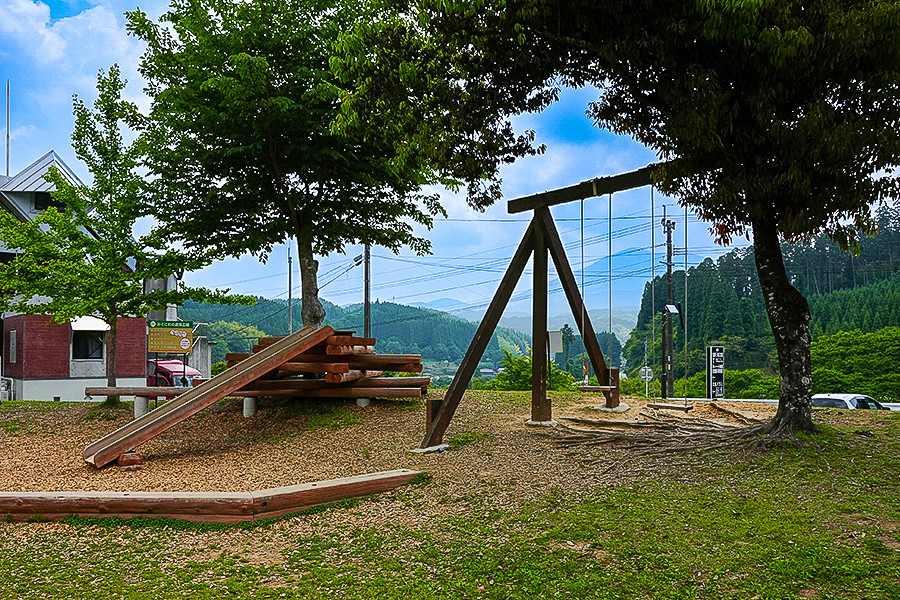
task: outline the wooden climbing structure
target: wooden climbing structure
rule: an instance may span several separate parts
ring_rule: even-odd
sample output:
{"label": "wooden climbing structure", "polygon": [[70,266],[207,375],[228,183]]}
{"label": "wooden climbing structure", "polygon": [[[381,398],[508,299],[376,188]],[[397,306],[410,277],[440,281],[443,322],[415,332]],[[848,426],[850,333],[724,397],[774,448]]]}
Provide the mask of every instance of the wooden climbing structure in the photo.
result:
{"label": "wooden climbing structure", "polygon": [[[336,332],[329,326],[319,328],[306,327],[283,338],[265,338],[247,355],[230,355],[230,368],[190,389],[88,446],[83,452],[84,460],[97,467],[104,466],[226,396],[293,396],[338,398],[353,397],[422,397],[431,381],[428,377],[382,378],[383,370],[422,372],[421,356],[415,355],[377,355],[373,351],[374,338],[353,338],[349,332]],[[96,388],[95,394],[126,395],[126,388]]]}
{"label": "wooden climbing structure", "polygon": [[[420,373],[423,369],[420,355],[376,354],[374,348],[375,338],[354,337],[351,332],[337,331],[322,341],[301,352],[268,373],[233,392],[231,396],[300,396],[312,398],[345,398],[370,397],[387,398],[420,397],[425,394],[430,383],[430,377],[383,377],[384,372]],[[251,354],[232,353],[225,356],[229,368],[236,367],[284,338],[261,338]]]}

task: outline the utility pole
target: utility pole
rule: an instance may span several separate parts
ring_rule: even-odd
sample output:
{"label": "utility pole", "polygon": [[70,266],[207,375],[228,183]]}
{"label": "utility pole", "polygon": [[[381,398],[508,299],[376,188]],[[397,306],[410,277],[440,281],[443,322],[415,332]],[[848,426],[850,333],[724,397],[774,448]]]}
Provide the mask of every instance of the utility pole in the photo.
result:
{"label": "utility pole", "polygon": [[[664,335],[663,346],[664,362],[663,366],[665,381],[666,397],[671,398],[674,394],[674,371],[673,366],[674,352],[673,323],[674,315],[667,309],[663,312],[664,326]],[[667,306],[674,306],[673,281],[673,243],[672,234],[675,227],[674,221],[666,219],[666,207],[663,206],[663,218],[661,223],[666,233],[667,255],[666,265],[667,287]]]}
{"label": "utility pole", "polygon": [[292,322],[292,258],[290,248],[290,241],[287,245],[288,271],[288,334],[293,333]]}
{"label": "utility pole", "polygon": [[370,244],[366,241],[364,255],[364,277],[365,281],[364,286],[364,337],[371,337],[371,319],[370,296],[371,277],[370,266]]}

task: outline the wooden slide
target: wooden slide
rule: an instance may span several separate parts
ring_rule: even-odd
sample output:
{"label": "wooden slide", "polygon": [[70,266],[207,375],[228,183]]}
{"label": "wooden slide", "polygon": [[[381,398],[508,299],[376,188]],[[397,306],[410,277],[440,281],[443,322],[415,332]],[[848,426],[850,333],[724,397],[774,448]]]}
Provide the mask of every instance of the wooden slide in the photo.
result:
{"label": "wooden slide", "polygon": [[174,426],[212,404],[288,361],[292,358],[329,338],[335,332],[331,327],[325,326],[317,329],[305,327],[252,355],[232,368],[188,391],[91,444],[84,451],[83,456],[87,462],[99,468],[111,462],[164,431]]}

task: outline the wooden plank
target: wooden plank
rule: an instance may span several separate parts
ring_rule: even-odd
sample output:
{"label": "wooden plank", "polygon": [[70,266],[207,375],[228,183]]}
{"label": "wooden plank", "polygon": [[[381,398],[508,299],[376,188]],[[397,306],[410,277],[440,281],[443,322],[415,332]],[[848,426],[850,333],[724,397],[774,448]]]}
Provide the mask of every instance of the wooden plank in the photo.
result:
{"label": "wooden plank", "polygon": [[192,389],[188,387],[177,387],[160,386],[156,387],[91,387],[85,388],[85,396],[143,396],[148,397],[165,396],[170,397],[180,395]]}
{"label": "wooden plank", "polygon": [[433,418],[427,425],[427,430],[420,447],[425,448],[440,444],[447,428],[494,332],[533,250],[535,223],[533,218],[523,237],[473,338],[441,405],[433,413]]}
{"label": "wooden plank", "polygon": [[290,373],[321,373],[325,372],[334,373],[346,373],[350,371],[350,367],[348,363],[344,362],[297,362],[291,361],[284,363],[278,367],[279,371]]}
{"label": "wooden plank", "polygon": [[145,516],[184,518],[222,516],[231,518],[226,520],[233,522],[252,519],[254,503],[250,493],[204,492],[127,492],[90,491],[86,492],[0,492],[0,514],[9,514],[12,519],[21,520],[38,515],[72,515],[100,517],[117,516],[125,518]]}
{"label": "wooden plank", "polygon": [[259,338],[256,345],[265,346],[269,346],[274,344],[283,339],[283,336],[279,337],[267,337]]}
{"label": "wooden plank", "polygon": [[350,382],[359,380],[365,376],[365,371],[361,370],[351,370],[346,373],[326,373],[325,378],[326,382],[334,384]]}
{"label": "wooden plank", "polygon": [[44,519],[59,520],[72,515],[87,517],[116,517],[125,518],[142,517],[169,518],[205,522],[233,523],[259,520],[297,512],[312,506],[383,492],[408,483],[419,473],[408,469],[387,471],[249,492],[120,492],[98,491],[76,492],[0,492],[0,513],[13,521],[23,521],[39,517]]}
{"label": "wooden plank", "polygon": [[187,418],[274,369],[300,352],[333,334],[333,328],[327,326],[317,329],[306,327],[272,345],[262,352],[243,361],[240,366],[227,370],[206,382],[194,388],[91,444],[84,451],[84,459],[95,466],[102,467],[123,454]]}
{"label": "wooden plank", "polygon": [[314,389],[303,393],[304,396],[311,397],[334,398],[354,398],[358,397],[369,398],[387,398],[418,397],[422,397],[422,387],[368,387],[364,386],[354,387],[329,387]]}
{"label": "wooden plank", "polygon": [[372,337],[360,337],[345,335],[334,335],[327,339],[327,344],[334,345],[350,345],[373,346],[376,344],[376,338]]}
{"label": "wooden plank", "polygon": [[577,389],[584,392],[597,392],[610,391],[616,388],[610,386],[578,386]]}
{"label": "wooden plank", "polygon": [[368,354],[373,354],[375,349],[370,346],[359,345],[355,346],[351,345],[329,345],[326,346],[326,355],[337,355],[341,356],[345,355]]}
{"label": "wooden plank", "polygon": [[[580,333],[587,353],[598,379],[601,384],[609,385],[609,377],[606,364],[595,333],[579,292],[577,282],[566,257],[565,251],[548,208],[535,210],[535,217],[545,234],[548,248]],[[607,408],[614,408],[619,405],[610,392],[604,392]]]}
{"label": "wooden plank", "polygon": [[687,412],[694,409],[692,405],[679,404],[663,403],[648,403],[646,407],[655,409],[668,410],[674,410]]}
{"label": "wooden plank", "polygon": [[348,477],[252,492],[254,514],[259,518],[268,518],[281,516],[314,506],[338,501],[343,499],[384,492],[408,483],[419,473],[408,469],[400,469],[384,472]]}
{"label": "wooden plank", "polygon": [[336,383],[330,383],[324,379],[299,379],[295,378],[274,380],[258,380],[250,383],[239,391],[243,394],[248,391],[264,392],[271,390],[279,390],[297,393],[307,390],[336,386],[369,387],[409,387],[426,387],[430,385],[430,377],[370,377],[366,376],[355,381],[348,381],[344,384]]}
{"label": "wooden plank", "polygon": [[518,198],[508,201],[508,213],[513,214],[530,210],[534,210],[572,201],[645,186],[652,184],[652,175],[655,170],[665,167],[668,163],[653,163],[634,171],[610,176],[600,177],[585,181],[575,185]]}

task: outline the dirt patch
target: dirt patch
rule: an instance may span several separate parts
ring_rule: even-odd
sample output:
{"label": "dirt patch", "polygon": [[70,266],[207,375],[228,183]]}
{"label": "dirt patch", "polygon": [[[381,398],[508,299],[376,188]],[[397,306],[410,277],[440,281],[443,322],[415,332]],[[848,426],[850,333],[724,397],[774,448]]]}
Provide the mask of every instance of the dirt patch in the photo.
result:
{"label": "dirt patch", "polygon": [[[453,451],[424,455],[410,453],[425,433],[423,404],[376,401],[364,409],[351,402],[323,404],[319,401],[260,400],[259,412],[251,419],[242,418],[240,400],[228,400],[217,404],[136,449],[146,459],[138,471],[112,466],[98,470],[84,462],[81,451],[90,443],[130,421],[130,410],[102,411],[94,404],[49,410],[28,406],[3,411],[1,421],[18,425],[0,430],[0,491],[249,491],[406,467],[431,474],[435,485],[405,487],[383,497],[392,501],[368,503],[365,509],[343,517],[367,526],[397,518],[400,512],[410,524],[428,519],[429,510],[422,511],[422,502],[445,515],[454,513],[463,501],[481,503],[500,508],[541,497],[556,489],[579,495],[628,477],[633,465],[604,474],[602,465],[620,460],[623,450],[614,448],[575,453],[556,447],[546,429],[525,426],[530,411],[521,394],[468,393],[444,439],[464,441]],[[568,395],[554,402],[554,417],[583,416],[622,420],[642,420],[646,402],[631,398],[625,400],[632,408],[621,414],[596,411],[597,397]],[[727,406],[751,417],[766,418],[775,411],[772,405]],[[701,402],[687,416],[731,421],[730,417]],[[404,499],[416,498],[414,511]]]}

